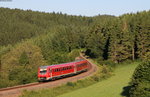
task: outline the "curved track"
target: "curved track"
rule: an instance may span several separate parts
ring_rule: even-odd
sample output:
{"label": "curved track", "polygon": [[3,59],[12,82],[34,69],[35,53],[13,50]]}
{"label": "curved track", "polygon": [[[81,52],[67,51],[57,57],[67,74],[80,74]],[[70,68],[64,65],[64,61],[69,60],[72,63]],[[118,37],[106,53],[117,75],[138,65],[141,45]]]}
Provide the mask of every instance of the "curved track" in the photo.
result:
{"label": "curved track", "polygon": [[20,93],[24,90],[37,90],[45,88],[51,88],[59,86],[68,82],[71,82],[76,81],[80,79],[82,79],[89,76],[93,75],[97,70],[97,66],[94,64],[93,64],[87,59],[81,55],[82,58],[87,60],[89,64],[89,70],[86,72],[73,76],[57,80],[43,83],[39,83],[37,82],[24,85],[21,85],[12,87],[4,88],[0,89],[0,97],[17,97],[22,94]]}

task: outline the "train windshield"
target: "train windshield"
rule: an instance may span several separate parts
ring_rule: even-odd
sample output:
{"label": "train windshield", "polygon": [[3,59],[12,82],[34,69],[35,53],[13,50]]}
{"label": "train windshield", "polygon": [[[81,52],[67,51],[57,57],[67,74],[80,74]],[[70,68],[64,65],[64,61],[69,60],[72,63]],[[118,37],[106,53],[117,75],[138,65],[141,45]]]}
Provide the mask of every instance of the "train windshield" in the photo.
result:
{"label": "train windshield", "polygon": [[40,74],[46,74],[47,70],[40,70]]}

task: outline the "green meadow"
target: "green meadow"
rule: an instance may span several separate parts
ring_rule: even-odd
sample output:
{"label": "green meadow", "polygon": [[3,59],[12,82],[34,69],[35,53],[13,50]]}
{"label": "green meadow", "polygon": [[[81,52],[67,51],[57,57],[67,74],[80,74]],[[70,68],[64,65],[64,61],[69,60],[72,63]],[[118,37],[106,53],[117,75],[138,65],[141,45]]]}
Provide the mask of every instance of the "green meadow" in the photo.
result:
{"label": "green meadow", "polygon": [[114,76],[111,77],[106,80],[101,81],[88,87],[79,89],[59,96],[57,97],[120,97],[124,96],[121,94],[124,92],[124,88],[128,86],[128,84],[131,80],[132,75],[134,71],[138,64],[139,63],[135,63],[131,64],[122,66],[118,66],[115,70],[114,72]]}

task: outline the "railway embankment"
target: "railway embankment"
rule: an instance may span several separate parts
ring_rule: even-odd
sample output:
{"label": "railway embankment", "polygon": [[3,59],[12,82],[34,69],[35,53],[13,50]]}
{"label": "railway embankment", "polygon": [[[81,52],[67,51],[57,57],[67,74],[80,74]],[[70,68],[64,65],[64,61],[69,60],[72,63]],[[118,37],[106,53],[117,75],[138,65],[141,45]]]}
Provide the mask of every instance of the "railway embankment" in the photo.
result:
{"label": "railway embankment", "polygon": [[98,69],[98,67],[94,64],[89,61],[90,60],[81,55],[81,59],[82,58],[88,61],[89,66],[89,70],[86,72],[84,72],[80,74],[73,76],[57,80],[48,82],[41,83],[37,83],[39,82],[23,85],[22,85],[11,87],[0,89],[0,96],[3,97],[16,97],[20,96],[23,90],[35,90],[35,91],[37,90],[49,88],[53,88],[67,83],[70,82],[74,82],[78,80],[83,79],[87,77],[92,76]]}

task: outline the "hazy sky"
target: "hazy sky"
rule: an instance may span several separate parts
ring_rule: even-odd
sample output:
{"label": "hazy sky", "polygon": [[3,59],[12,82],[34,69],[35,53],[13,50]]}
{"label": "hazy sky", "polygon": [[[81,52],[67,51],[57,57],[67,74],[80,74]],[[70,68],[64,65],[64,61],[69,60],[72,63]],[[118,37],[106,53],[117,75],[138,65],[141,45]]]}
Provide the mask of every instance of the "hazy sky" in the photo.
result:
{"label": "hazy sky", "polygon": [[74,15],[79,15],[92,16],[100,14],[104,14],[115,15],[117,16],[126,13],[134,12],[146,10],[150,10],[150,0],[15,0],[7,1],[7,2],[4,0],[0,0],[0,7],[16,8],[23,9],[30,9],[36,11],[55,12],[60,12],[69,14]]}

